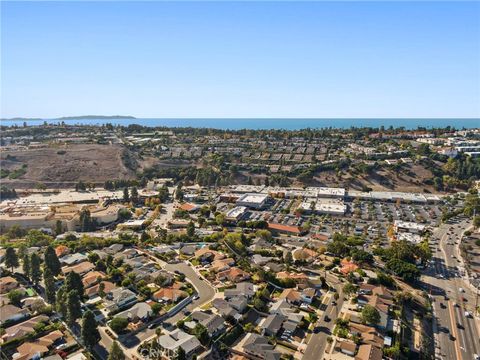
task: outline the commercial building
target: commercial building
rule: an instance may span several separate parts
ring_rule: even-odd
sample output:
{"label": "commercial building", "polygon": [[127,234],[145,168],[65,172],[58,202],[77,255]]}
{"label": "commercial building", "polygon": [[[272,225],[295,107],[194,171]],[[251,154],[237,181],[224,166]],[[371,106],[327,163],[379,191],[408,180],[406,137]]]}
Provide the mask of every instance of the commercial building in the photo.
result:
{"label": "commercial building", "polygon": [[317,201],[313,199],[309,201],[305,201],[300,204],[299,209],[307,213],[326,214],[340,216],[345,214],[347,207],[342,201]]}
{"label": "commercial building", "polygon": [[237,221],[241,219],[244,215],[246,213],[247,209],[245,206],[237,206],[233,208],[226,212],[226,219],[230,221]]}
{"label": "commercial building", "polygon": [[409,222],[396,220],[394,223],[394,230],[397,232],[407,232],[415,234],[419,234],[424,232],[426,228],[426,226],[425,225],[414,222]]}
{"label": "commercial building", "polygon": [[238,206],[242,206],[250,208],[258,209],[262,209],[266,204],[268,200],[268,195],[259,193],[247,193],[242,196],[236,201],[236,205]]}

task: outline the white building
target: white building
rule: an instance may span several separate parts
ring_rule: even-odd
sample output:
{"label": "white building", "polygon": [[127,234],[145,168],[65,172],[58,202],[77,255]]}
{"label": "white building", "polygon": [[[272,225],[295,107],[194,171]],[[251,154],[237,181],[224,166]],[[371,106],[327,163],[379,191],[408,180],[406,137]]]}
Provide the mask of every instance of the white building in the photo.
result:
{"label": "white building", "polygon": [[419,234],[425,231],[426,227],[425,225],[414,222],[409,222],[396,220],[394,223],[394,229],[397,233],[400,232],[406,232],[415,234]]}
{"label": "white building", "polygon": [[347,207],[342,201],[317,201],[314,199],[307,200],[301,203],[299,207],[302,210],[307,213],[325,214],[334,215],[340,216],[345,214]]}
{"label": "white building", "polygon": [[237,221],[241,219],[247,210],[248,209],[244,206],[237,206],[233,208],[226,212],[226,219],[232,221]]}
{"label": "white building", "polygon": [[249,208],[260,209],[264,207],[268,199],[268,195],[264,194],[256,193],[248,193],[243,195],[236,201],[236,205],[239,206],[243,206]]}

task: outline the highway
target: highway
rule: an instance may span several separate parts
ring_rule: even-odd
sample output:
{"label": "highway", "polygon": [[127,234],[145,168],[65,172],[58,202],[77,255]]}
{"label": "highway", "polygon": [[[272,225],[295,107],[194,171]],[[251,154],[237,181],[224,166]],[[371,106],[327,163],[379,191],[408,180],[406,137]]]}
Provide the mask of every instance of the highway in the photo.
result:
{"label": "highway", "polygon": [[431,241],[433,254],[431,264],[424,272],[421,279],[424,283],[427,290],[432,297],[434,314],[434,330],[436,359],[473,359],[474,354],[480,354],[480,347],[478,321],[471,317],[465,316],[465,310],[474,315],[475,294],[465,279],[464,269],[459,253],[458,244],[463,233],[468,227],[468,221],[463,221],[458,224],[446,224],[442,225],[434,231]]}

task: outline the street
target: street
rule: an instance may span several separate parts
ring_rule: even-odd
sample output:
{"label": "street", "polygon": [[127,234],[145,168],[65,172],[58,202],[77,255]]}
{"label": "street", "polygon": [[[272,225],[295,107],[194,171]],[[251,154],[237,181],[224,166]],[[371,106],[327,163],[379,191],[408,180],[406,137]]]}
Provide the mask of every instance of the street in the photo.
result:
{"label": "street", "polygon": [[460,259],[457,243],[468,226],[468,222],[464,221],[456,225],[442,225],[434,231],[432,239],[434,246],[431,266],[424,272],[422,279],[432,298],[435,321],[434,328],[436,359],[472,359],[474,354],[480,354],[480,343],[479,339],[478,322],[475,318],[465,316],[465,310],[474,315],[475,294],[465,280],[464,268]]}
{"label": "street", "polygon": [[[315,325],[321,329],[317,334],[313,333],[310,339],[302,359],[305,360],[321,360],[327,343],[327,337],[331,335],[333,328],[335,324],[335,320],[339,314],[339,310],[343,307],[344,297],[342,291],[342,285],[335,276],[327,272],[326,275],[326,279],[328,283],[334,286],[339,295],[336,305],[332,305],[331,301],[333,298],[333,293],[328,301],[322,314]],[[331,321],[325,321],[325,315],[329,317]]]}
{"label": "street", "polygon": [[[186,310],[191,311],[212,300],[215,294],[215,290],[205,281],[199,277],[199,276],[189,264],[183,262],[176,264],[168,264],[158,259],[155,260],[161,265],[161,267],[170,272],[177,271],[184,274],[186,278],[192,283],[198,294],[198,298],[188,305],[181,311],[165,321],[174,325],[179,320],[186,316],[182,312]],[[162,324],[158,324],[159,325],[151,329],[147,328],[134,335],[127,336],[121,339],[121,344],[127,349],[126,353],[131,357],[135,352],[135,348],[142,342],[155,336],[156,328]],[[101,345],[105,348],[109,349],[112,341],[107,335],[101,332],[102,338]]]}

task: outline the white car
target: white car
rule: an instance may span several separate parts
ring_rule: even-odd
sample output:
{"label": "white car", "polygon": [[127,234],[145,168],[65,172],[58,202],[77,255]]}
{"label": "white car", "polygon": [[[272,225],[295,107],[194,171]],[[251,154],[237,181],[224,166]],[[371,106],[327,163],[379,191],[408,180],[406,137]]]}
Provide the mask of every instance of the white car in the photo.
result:
{"label": "white car", "polygon": [[467,311],[465,311],[464,315],[466,316],[464,317],[471,318],[473,317],[471,313]]}
{"label": "white car", "polygon": [[463,293],[466,291],[462,288],[459,288],[459,290],[462,294]]}

